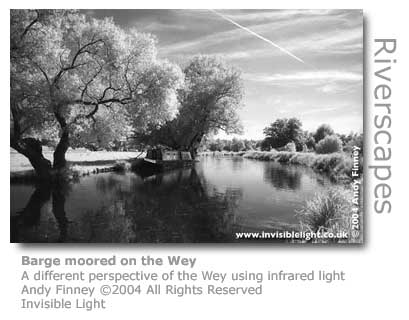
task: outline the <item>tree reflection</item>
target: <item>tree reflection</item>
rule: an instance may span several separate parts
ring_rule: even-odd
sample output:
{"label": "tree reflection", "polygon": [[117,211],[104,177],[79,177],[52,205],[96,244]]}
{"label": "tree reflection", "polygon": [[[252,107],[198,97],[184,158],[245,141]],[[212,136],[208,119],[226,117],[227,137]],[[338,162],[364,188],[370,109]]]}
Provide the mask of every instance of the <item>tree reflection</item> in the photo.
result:
{"label": "tree reflection", "polygon": [[296,190],[300,189],[301,183],[301,179],[302,175],[298,168],[291,167],[273,163],[267,163],[265,167],[264,174],[264,180],[272,184],[275,188],[280,189],[285,189]]}
{"label": "tree reflection", "polygon": [[50,200],[51,190],[51,186],[48,184],[40,184],[36,186],[34,191],[30,197],[24,209],[18,212],[16,216],[12,216],[11,221],[11,231],[10,229],[11,242],[19,242],[20,237],[19,237],[21,229],[38,225],[40,222],[41,214],[41,210],[45,203]]}
{"label": "tree reflection", "polygon": [[[116,243],[133,242],[153,243],[158,242],[234,242],[235,215],[238,204],[243,195],[240,188],[232,188],[221,191],[207,183],[202,173],[198,173],[194,167],[172,171],[143,178],[132,173],[119,175],[115,173],[96,175],[80,181],[78,185],[72,184],[37,185],[25,208],[12,219],[12,242],[112,242]],[[70,221],[67,220],[67,203],[70,208],[77,208],[70,215]],[[88,200],[87,192],[92,193],[94,202]],[[53,219],[49,219],[48,213],[52,214]]]}
{"label": "tree reflection", "polygon": [[53,187],[52,194],[52,210],[55,218],[57,222],[60,233],[59,237],[58,242],[65,242],[67,236],[67,232],[68,220],[66,216],[65,207],[66,196],[69,191],[69,184],[60,184]]}
{"label": "tree reflection", "polygon": [[[68,183],[60,183],[56,184],[46,183],[37,183],[35,187],[34,191],[30,197],[24,209],[11,218],[11,242],[36,242],[50,241],[49,234],[39,234],[38,229],[42,222],[41,219],[42,211],[45,205],[51,200],[51,209],[58,227],[58,231],[57,242],[64,242],[66,238],[68,222],[65,211],[65,200],[70,187]],[[33,232],[35,240],[31,241]]]}
{"label": "tree reflection", "polygon": [[86,241],[95,242],[143,242],[147,243],[158,242],[225,242],[232,241],[234,222],[234,210],[242,194],[236,190],[228,190],[224,193],[218,193],[213,191],[207,186],[203,176],[198,174],[194,168],[188,168],[146,177],[142,182],[137,178],[129,178],[130,185],[126,188],[118,188],[113,182],[122,183],[113,176],[100,177],[108,181],[98,183],[97,188],[103,188],[103,192],[109,191],[115,200],[115,205],[104,206],[87,212],[87,216],[83,215],[80,225],[84,233],[89,235]]}
{"label": "tree reflection", "polygon": [[243,170],[243,158],[239,157],[234,157],[231,159],[232,163],[232,168],[233,172],[237,172]]}

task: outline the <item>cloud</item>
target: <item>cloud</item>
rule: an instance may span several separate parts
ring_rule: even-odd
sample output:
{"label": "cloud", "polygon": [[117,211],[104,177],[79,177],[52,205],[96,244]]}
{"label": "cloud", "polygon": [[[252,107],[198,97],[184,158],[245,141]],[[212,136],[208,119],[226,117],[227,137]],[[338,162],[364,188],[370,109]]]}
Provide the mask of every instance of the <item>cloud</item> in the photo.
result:
{"label": "cloud", "polygon": [[336,81],[349,82],[362,82],[362,74],[353,72],[334,70],[324,70],[320,71],[302,71],[285,74],[275,73],[277,74],[254,74],[248,73],[243,75],[245,80],[268,84],[285,83],[297,83],[301,82],[310,85],[320,83],[324,83]]}
{"label": "cloud", "polygon": [[334,83],[328,83],[323,85],[319,87],[317,87],[317,91],[321,92],[325,94],[342,93],[350,92],[356,90],[357,88],[356,84],[355,83],[351,83],[347,84],[345,83],[341,84],[332,82]]}
{"label": "cloud", "polygon": [[306,16],[313,17],[329,16],[334,17],[343,18],[348,11],[343,10],[321,9],[287,9],[283,10],[265,10],[261,11],[255,10],[222,10],[220,11],[228,15],[233,19],[243,22],[251,23],[258,22],[266,20],[282,20],[293,19]]}
{"label": "cloud", "polygon": [[299,112],[299,115],[305,116],[306,115],[314,114],[319,113],[330,112],[335,111],[340,109],[340,107],[330,107],[324,108],[326,107],[323,107],[319,108],[311,109]]}
{"label": "cloud", "polygon": [[[285,41],[280,42],[280,44],[292,51],[307,56],[315,55],[322,56],[326,56],[332,54],[361,54],[363,49],[363,39],[362,28],[353,28],[355,29],[341,31],[337,30],[333,30],[325,32],[319,32],[294,38],[290,38]],[[227,59],[236,60],[241,60],[261,58],[280,55],[281,51],[265,48],[256,48],[244,50],[221,52],[215,52],[215,54],[222,55]]]}
{"label": "cloud", "polygon": [[145,32],[151,32],[170,31],[183,31],[188,29],[188,25],[178,24],[171,24],[156,22],[151,22],[143,27],[142,30]]}
{"label": "cloud", "polygon": [[245,81],[253,82],[256,85],[269,85],[286,90],[297,88],[299,89],[306,88],[312,89],[319,94],[331,95],[338,94],[350,94],[358,90],[362,90],[363,80],[362,74],[356,72],[333,70],[315,70],[311,71],[299,71],[286,74],[277,73],[271,74],[245,73],[243,77]]}
{"label": "cloud", "polygon": [[[304,15],[298,18],[276,21],[249,26],[254,32],[274,41],[278,46],[283,47],[309,63],[314,56],[323,57],[333,55],[360,55],[363,50],[363,40],[362,17],[357,16],[348,24],[341,22],[340,17],[314,16]],[[220,31],[187,41],[180,41],[160,48],[160,53],[165,56],[175,56],[183,54],[196,54],[201,53],[223,55],[227,60],[238,61],[280,56],[285,55],[279,49],[273,48],[264,42],[252,39],[252,35],[241,29],[232,29],[225,31]],[[248,41],[245,51],[242,44]]]}
{"label": "cloud", "polygon": [[258,39],[261,40],[277,49],[298,61],[304,64],[306,63],[300,58],[295,55],[286,49],[280,46],[274,42],[257,33],[250,29],[241,25],[235,21],[224,15],[213,10],[211,11],[218,15],[225,20],[231,23],[242,30],[243,30],[252,35]]}

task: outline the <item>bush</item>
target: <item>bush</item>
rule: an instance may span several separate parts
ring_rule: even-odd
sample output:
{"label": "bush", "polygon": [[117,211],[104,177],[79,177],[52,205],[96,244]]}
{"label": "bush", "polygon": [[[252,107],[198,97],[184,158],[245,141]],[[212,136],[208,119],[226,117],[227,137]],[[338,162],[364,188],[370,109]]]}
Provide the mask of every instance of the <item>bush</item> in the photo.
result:
{"label": "bush", "polygon": [[334,134],[334,130],[327,124],[321,124],[316,131],[313,136],[315,140],[316,144],[317,143],[326,137]]}
{"label": "bush", "polygon": [[289,163],[291,158],[295,155],[295,152],[291,152],[284,151],[280,152],[279,152],[276,157],[277,161],[281,163]]}
{"label": "bush", "polygon": [[363,134],[361,133],[360,135],[356,134],[351,137],[350,140],[345,143],[344,142],[344,147],[343,149],[345,152],[352,153],[353,149],[354,145],[355,146],[360,148],[360,153],[363,154]]}
{"label": "bush", "polygon": [[308,137],[305,143],[308,149],[313,150],[315,149],[315,144],[316,146],[315,139],[311,136],[309,137]]}
{"label": "bush", "polygon": [[124,172],[131,169],[131,164],[129,162],[123,161],[117,161],[112,168],[113,171],[118,172]]}
{"label": "bush", "polygon": [[320,154],[327,154],[341,151],[342,149],[342,142],[338,136],[334,135],[329,135],[331,136],[327,136],[321,140],[320,140],[316,146],[316,152]]}
{"label": "bush", "polygon": [[[243,157],[253,159],[267,161],[276,161],[282,163],[288,163],[296,165],[301,165],[309,167],[316,171],[328,174],[332,181],[345,184],[350,182],[352,178],[351,174],[353,162],[351,157],[341,152],[329,154],[323,154],[295,152],[277,151],[274,149],[268,152],[258,151],[249,151],[244,153]],[[362,172],[362,160],[361,158],[359,170]]]}
{"label": "bush", "polygon": [[283,149],[285,150],[283,151],[292,152],[296,152],[296,146],[294,142],[290,142],[288,143],[287,143]]}
{"label": "bush", "polygon": [[[329,232],[336,233],[344,231],[351,234],[352,192],[349,190],[338,187],[333,187],[323,194],[318,194],[311,200],[306,202],[302,209],[297,212],[303,231],[322,232]],[[344,241],[350,241],[352,240],[344,239]]]}

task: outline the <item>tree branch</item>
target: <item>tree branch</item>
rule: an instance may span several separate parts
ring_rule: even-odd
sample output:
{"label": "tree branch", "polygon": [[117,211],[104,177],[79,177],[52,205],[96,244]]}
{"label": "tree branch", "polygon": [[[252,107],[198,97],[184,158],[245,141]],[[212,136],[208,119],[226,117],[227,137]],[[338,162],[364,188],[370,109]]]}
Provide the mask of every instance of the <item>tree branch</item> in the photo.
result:
{"label": "tree branch", "polygon": [[79,48],[75,54],[69,66],[63,67],[61,69],[54,78],[53,83],[55,85],[67,71],[72,70],[87,64],[88,63],[82,63],[76,64],[76,62],[80,55],[84,54],[85,53],[90,53],[90,51],[86,50],[88,48],[96,44],[101,42],[104,43],[103,39],[100,39],[94,40],[94,35],[90,43],[88,43]]}
{"label": "tree branch", "polygon": [[39,17],[40,15],[38,10],[35,10],[36,14],[36,18],[26,27],[20,37],[20,41],[22,41],[31,28],[39,21]]}

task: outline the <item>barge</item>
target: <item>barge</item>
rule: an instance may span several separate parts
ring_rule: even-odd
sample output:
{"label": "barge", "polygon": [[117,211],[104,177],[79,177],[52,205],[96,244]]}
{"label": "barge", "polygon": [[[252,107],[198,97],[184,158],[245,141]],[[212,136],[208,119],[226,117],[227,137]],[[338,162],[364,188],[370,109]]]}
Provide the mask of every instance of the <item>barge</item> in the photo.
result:
{"label": "barge", "polygon": [[167,171],[180,168],[189,167],[193,165],[196,161],[192,157],[190,152],[184,151],[167,150],[158,148],[159,149],[151,149],[147,151],[147,154],[143,161],[141,168],[143,170],[158,172]]}

